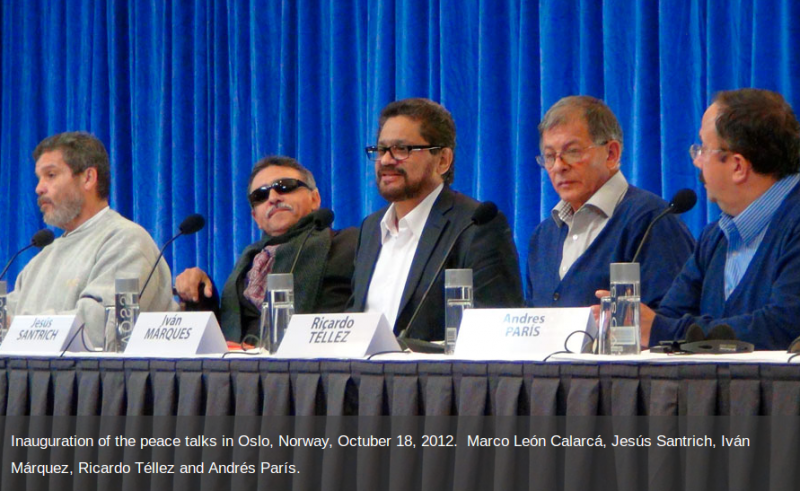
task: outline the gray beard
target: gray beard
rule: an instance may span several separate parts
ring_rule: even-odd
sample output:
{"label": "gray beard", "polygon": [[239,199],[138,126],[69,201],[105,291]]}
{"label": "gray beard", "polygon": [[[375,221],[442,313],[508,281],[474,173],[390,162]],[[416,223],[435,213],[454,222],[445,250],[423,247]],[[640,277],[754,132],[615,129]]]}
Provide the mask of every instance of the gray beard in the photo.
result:
{"label": "gray beard", "polygon": [[44,222],[48,225],[63,229],[65,225],[74,220],[80,213],[84,205],[84,201],[83,196],[78,194],[71,196],[67,196],[59,206],[53,206],[53,210],[48,214],[44,214]]}

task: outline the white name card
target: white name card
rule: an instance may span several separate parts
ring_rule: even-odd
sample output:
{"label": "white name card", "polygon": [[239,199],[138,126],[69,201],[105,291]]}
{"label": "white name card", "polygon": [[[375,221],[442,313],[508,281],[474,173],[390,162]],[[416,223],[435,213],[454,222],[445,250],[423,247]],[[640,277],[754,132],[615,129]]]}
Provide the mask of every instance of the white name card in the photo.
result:
{"label": "white name card", "polygon": [[[495,360],[541,358],[532,354],[546,355],[563,350],[565,341],[573,331],[586,331],[595,339],[597,329],[590,307],[580,308],[489,309],[468,309],[464,312],[454,353],[456,357],[471,359],[490,359]],[[583,334],[574,334],[569,339],[567,346],[573,353],[581,353],[584,345],[591,340]]]}
{"label": "white name card", "polygon": [[128,341],[124,354],[135,356],[160,356],[164,357],[187,356],[199,354],[214,354],[228,352],[227,345],[216,319],[212,312],[165,312],[159,313],[149,312],[140,314]]}
{"label": "white name card", "polygon": [[337,314],[294,314],[276,355],[281,358],[363,358],[381,352],[402,351],[387,321],[382,313],[341,313]]}
{"label": "white name card", "polygon": [[66,351],[77,352],[91,350],[92,346],[88,335],[84,335],[82,340],[81,334],[76,334],[83,323],[76,315],[20,315],[14,317],[12,324],[0,346],[0,353],[47,353],[54,354]]}

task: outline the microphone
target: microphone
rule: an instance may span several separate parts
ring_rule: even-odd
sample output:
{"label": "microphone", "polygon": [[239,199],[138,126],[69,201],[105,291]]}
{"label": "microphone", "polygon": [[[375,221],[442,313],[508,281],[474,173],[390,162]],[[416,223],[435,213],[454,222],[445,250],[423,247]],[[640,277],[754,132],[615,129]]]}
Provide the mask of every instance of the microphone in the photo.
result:
{"label": "microphone", "polygon": [[36,247],[41,249],[52,243],[54,240],[54,233],[48,229],[41,229],[34,234],[30,243],[15,253],[12,257],[6,264],[0,275],[0,279],[2,279],[13,262],[22,252],[32,247]]}
{"label": "microphone", "polygon": [[203,229],[205,225],[205,220],[203,216],[199,214],[193,214],[184,219],[183,221],[179,226],[179,232],[168,241],[165,244],[161,249],[157,258],[139,294],[140,299],[155,271],[159,262],[163,255],[164,249],[182,235],[191,235]]}
{"label": "microphone", "polygon": [[200,231],[204,228],[205,224],[205,220],[203,216],[199,214],[192,214],[185,219],[179,226],[180,235],[190,235]]}
{"label": "microphone", "polygon": [[[451,243],[437,268],[432,280],[427,287],[405,329],[399,334],[398,339],[405,340],[408,338],[413,322],[416,318],[432,287],[440,273],[446,261],[458,240],[464,232],[473,226],[482,226],[495,218],[498,213],[498,207],[492,202],[488,201],[480,204],[475,210],[469,223],[460,230]],[[418,346],[420,351],[429,349],[424,346]],[[442,347],[436,345],[437,351],[442,351]],[[419,343],[432,344],[420,341],[416,341]]]}
{"label": "microphone", "polygon": [[697,195],[692,189],[680,189],[673,197],[667,208],[658,215],[652,221],[646,230],[632,259],[630,262],[635,263],[644,245],[648,238],[653,226],[661,219],[668,214],[681,214],[686,212],[693,208],[697,201]]}
{"label": "microphone", "polygon": [[316,211],[313,219],[314,225],[307,232],[297,252],[289,272],[289,274],[292,274],[298,261],[300,254],[311,234],[315,230],[323,230],[331,226],[334,220],[334,211],[324,208]]}

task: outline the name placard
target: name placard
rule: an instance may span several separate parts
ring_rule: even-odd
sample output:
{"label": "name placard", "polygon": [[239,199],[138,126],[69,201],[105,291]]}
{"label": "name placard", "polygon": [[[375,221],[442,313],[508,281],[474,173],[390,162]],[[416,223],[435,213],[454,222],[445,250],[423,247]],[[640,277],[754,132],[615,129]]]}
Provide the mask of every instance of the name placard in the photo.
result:
{"label": "name placard", "polygon": [[[0,347],[0,353],[60,353],[67,349],[67,351],[76,352],[91,350],[92,346],[87,334],[81,340],[81,334],[76,334],[83,323],[76,315],[19,315],[14,317],[11,325]],[[68,347],[65,345],[71,341]]]}
{"label": "name placard", "polygon": [[165,312],[159,313],[149,312],[140,314],[129,339],[127,347],[123,354],[135,356],[164,356],[168,357],[223,353],[228,351],[226,342],[213,312]]}
{"label": "name placard", "polygon": [[297,314],[293,316],[276,355],[282,358],[362,358],[381,352],[402,351],[383,313],[340,313],[338,314]]}
{"label": "name placard", "polygon": [[[498,360],[531,358],[533,354],[547,354],[564,350],[564,342],[573,331],[586,331],[595,338],[597,329],[590,307],[580,308],[489,309],[468,309],[464,312],[455,349],[455,356],[470,359],[489,359]],[[570,337],[567,347],[574,353],[581,353],[584,345],[591,340],[583,334],[575,334]]]}

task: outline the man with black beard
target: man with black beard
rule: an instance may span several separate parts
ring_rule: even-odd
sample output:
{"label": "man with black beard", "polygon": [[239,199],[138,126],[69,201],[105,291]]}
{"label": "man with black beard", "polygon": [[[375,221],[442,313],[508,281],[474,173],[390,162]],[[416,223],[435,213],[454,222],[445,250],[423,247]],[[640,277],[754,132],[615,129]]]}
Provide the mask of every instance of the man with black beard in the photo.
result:
{"label": "man with black beard", "polygon": [[[478,308],[523,306],[517,252],[507,220],[501,212],[485,225],[471,227],[457,238],[458,234],[469,222],[480,203],[448,187],[453,182],[456,130],[452,116],[442,105],[426,99],[415,98],[397,101],[385,106],[380,115],[377,145],[366,147],[366,154],[375,162],[376,179],[380,195],[390,202],[389,206],[367,217],[361,225],[353,283],[353,294],[350,310],[383,313],[398,335],[405,330],[406,337],[427,340],[444,339],[444,269],[473,269],[474,304]],[[445,261],[442,273],[436,271],[454,240],[455,244]],[[422,305],[422,298],[431,281],[433,285]],[[419,312],[410,325],[411,319],[419,307]]]}
{"label": "man with black beard", "polygon": [[[64,230],[63,235],[33,258],[17,277],[14,290],[8,297],[9,315],[62,314],[78,314],[86,324],[88,334],[94,346],[103,346],[105,305],[114,305],[115,278],[136,278],[143,284],[159,253],[158,248],[148,233],[140,226],[128,220],[109,208],[110,172],[109,158],[103,143],[92,135],[81,132],[68,132],[51,136],[40,142],[33,153],[38,183],[35,190],[45,223]],[[140,302],[141,311],[161,311],[174,310],[178,307],[172,299],[170,270],[165,261],[161,260]]]}

